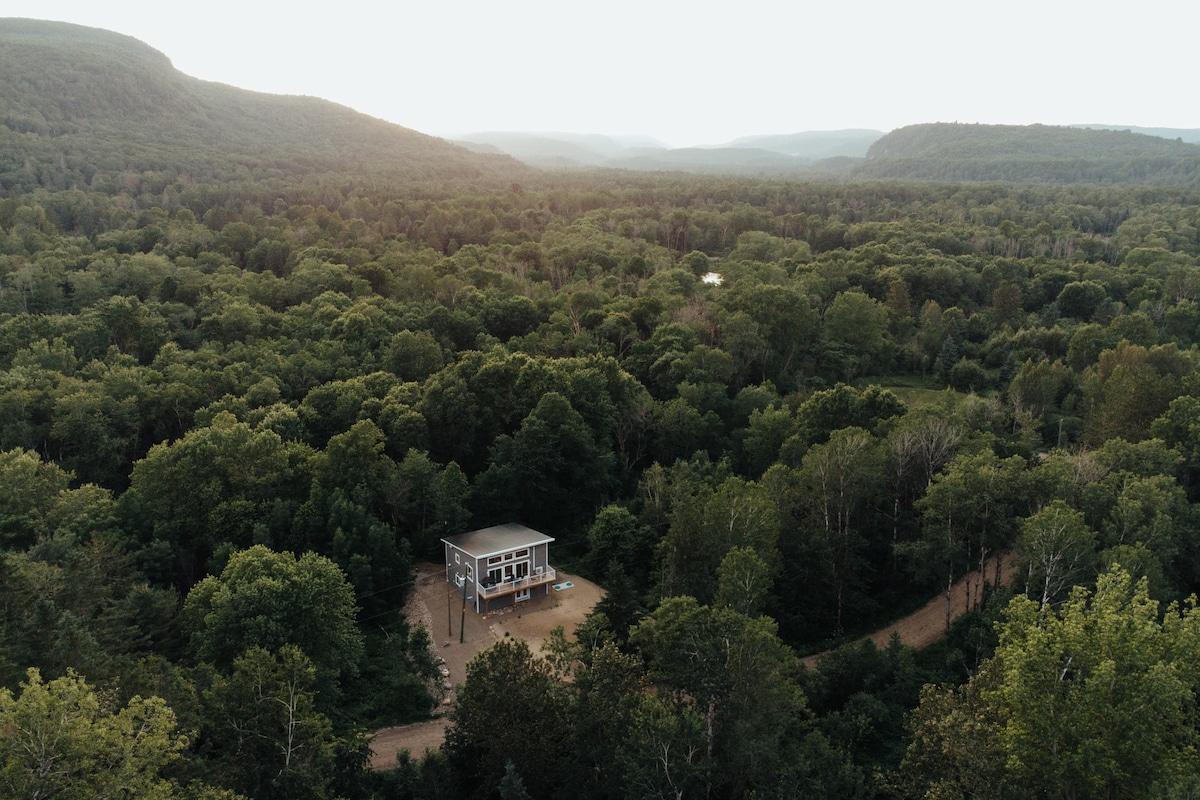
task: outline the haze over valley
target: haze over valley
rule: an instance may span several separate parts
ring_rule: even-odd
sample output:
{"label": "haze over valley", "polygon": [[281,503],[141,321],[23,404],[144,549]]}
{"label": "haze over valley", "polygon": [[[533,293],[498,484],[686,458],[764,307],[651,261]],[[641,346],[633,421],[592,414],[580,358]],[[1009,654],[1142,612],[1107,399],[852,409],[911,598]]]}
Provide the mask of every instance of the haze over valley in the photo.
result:
{"label": "haze over valley", "polygon": [[[59,20],[128,34],[166,54],[182,73],[263,93],[322,97],[381,119],[445,138],[481,131],[559,131],[610,136],[647,135],[674,148],[720,145],[747,136],[813,131],[872,130],[885,132],[919,123],[948,122],[1018,125],[1095,123],[1199,129],[1200,114],[1184,100],[1192,72],[1190,30],[1179,0],[1149,0],[1131,14],[1079,14],[1068,4],[1013,0],[1000,15],[987,6],[951,6],[940,0],[917,0],[903,5],[877,0],[853,4],[787,4],[755,0],[724,8],[614,0],[603,5],[552,6],[540,0],[517,0],[501,6],[480,0],[388,5],[348,0],[328,14],[282,14],[269,5],[213,0],[200,9],[135,0],[106,4],[74,0],[5,0],[0,16]],[[1096,42],[1108,41],[1120,29],[1122,65],[1092,80]]]}

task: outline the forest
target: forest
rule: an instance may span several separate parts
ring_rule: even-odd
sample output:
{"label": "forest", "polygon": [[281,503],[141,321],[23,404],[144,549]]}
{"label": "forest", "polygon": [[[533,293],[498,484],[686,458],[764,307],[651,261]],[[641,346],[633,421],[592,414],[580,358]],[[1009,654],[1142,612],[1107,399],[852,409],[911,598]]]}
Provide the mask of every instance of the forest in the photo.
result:
{"label": "forest", "polygon": [[[342,161],[299,136],[273,161],[251,148],[252,134],[179,162],[162,118],[125,113],[149,94],[130,90],[71,119],[21,93],[33,80],[68,86],[72,66],[4,72],[0,220],[0,791],[10,797],[345,798],[1184,798],[1196,796],[1200,557],[1200,193],[1189,183],[1140,182],[1124,170],[1101,180],[833,180],[608,171],[545,173],[404,132],[400,155],[386,157],[390,132],[347,115],[336,119],[359,154]],[[505,639],[471,663],[442,750],[385,772],[368,771],[366,732],[433,714],[431,634],[401,615],[417,562],[442,559],[441,537],[515,520],[556,537],[553,560],[608,592],[584,624],[555,638],[543,653]],[[941,642],[921,651],[862,642],[862,636],[937,596],[970,571],[981,576]],[[131,45],[88,34],[100,66],[132,59],[160,86],[177,79]],[[59,28],[0,27],[2,59]],[[323,119],[329,108],[271,102],[261,119]],[[172,114],[209,102],[177,86]],[[110,66],[97,93],[133,73]],[[985,148],[970,163],[1005,160]]]}

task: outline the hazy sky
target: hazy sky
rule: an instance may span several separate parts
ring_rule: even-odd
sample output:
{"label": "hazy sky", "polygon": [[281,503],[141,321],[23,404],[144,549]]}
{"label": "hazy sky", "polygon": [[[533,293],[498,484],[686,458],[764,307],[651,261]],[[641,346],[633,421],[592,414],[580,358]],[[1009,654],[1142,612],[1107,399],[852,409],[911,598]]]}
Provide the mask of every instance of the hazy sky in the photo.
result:
{"label": "hazy sky", "polygon": [[891,129],[919,122],[1084,123],[1200,128],[1200,105],[1195,102],[1194,4],[1188,0],[1151,0],[1119,5],[1111,0],[1009,0],[984,4],[965,0],[864,0],[818,4],[801,0],[616,0],[585,2],[562,0],[343,0],[325,3],[209,0],[189,4],[114,0],[0,0],[0,15],[63,20],[129,34],[164,52],[184,74],[264,92],[319,96],[435,136],[506,130],[650,135],[674,146],[721,143],[743,135],[849,128]]}

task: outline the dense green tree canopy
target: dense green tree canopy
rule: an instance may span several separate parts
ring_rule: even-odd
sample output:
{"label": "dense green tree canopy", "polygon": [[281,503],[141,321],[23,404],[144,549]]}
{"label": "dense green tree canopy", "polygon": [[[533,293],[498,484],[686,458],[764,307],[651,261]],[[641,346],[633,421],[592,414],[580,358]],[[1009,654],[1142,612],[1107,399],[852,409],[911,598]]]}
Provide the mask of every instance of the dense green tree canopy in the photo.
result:
{"label": "dense green tree canopy", "polygon": [[285,645],[293,645],[313,662],[323,682],[357,673],[363,648],[362,635],[355,624],[356,603],[344,573],[332,561],[310,552],[298,557],[290,553],[277,553],[259,545],[233,555],[219,576],[208,576],[189,592],[184,603],[183,620],[196,658],[227,670],[243,652],[254,646],[276,652]]}
{"label": "dense green tree canopy", "polygon": [[1164,796],[1196,781],[1195,766],[1189,756],[1196,732],[1189,718],[1197,687],[1191,648],[1195,646],[1196,609],[1171,607],[1161,619],[1157,603],[1149,598],[1145,580],[1136,583],[1119,567],[1100,576],[1094,592],[1079,588],[1057,611],[1022,598],[1012,600],[1000,629],[1000,644],[992,660],[962,690],[926,690],[914,720],[916,735],[905,761],[922,785],[917,796],[943,796],[947,792],[966,792],[991,797],[1141,797]]}
{"label": "dense green tree canopy", "polygon": [[187,745],[187,737],[177,732],[174,712],[159,698],[135,698],[117,711],[104,708],[94,689],[74,672],[46,683],[36,670],[31,669],[16,696],[6,688],[0,688],[0,786],[8,797],[80,799],[125,796],[167,798],[177,796],[178,788],[162,777],[165,770]]}
{"label": "dense green tree canopy", "polygon": [[[153,793],[243,792],[256,797],[665,796],[894,797],[906,790],[997,796],[1032,785],[1062,796],[1185,794],[1194,679],[1180,648],[1191,641],[1192,611],[1151,614],[1154,602],[1185,598],[1200,589],[1197,546],[1200,199],[1192,145],[1115,133],[945,125],[895,132],[872,160],[836,181],[671,173],[538,173],[304,99],[267,98],[184,80],[147,49],[76,29],[49,62],[34,51],[53,37],[36,22],[10,21],[1,26],[0,220],[0,680],[9,701],[95,685],[94,733],[134,707],[173,755],[142,775]],[[441,560],[441,537],[518,520],[555,537],[550,560],[562,574],[599,580],[607,596],[574,635],[557,637],[549,662],[512,640],[481,656],[461,688],[446,751],[371,778],[358,733],[425,715],[442,689],[428,635],[402,618],[416,560]],[[944,638],[923,652],[863,646],[858,638],[938,596]],[[1132,576],[1121,582],[1097,571],[1117,560]],[[952,180],[864,182],[866,175]],[[795,654],[826,652],[809,670]]]}

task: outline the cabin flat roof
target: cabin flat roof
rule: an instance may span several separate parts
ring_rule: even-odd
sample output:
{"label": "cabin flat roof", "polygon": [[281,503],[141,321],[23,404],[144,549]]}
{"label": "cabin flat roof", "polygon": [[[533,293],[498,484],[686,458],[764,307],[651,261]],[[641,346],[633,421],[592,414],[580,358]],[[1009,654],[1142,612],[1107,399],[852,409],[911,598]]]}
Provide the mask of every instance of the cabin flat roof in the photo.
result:
{"label": "cabin flat roof", "polygon": [[554,541],[554,538],[517,523],[507,523],[444,538],[442,541],[475,557],[485,557],[524,546],[531,546]]}

